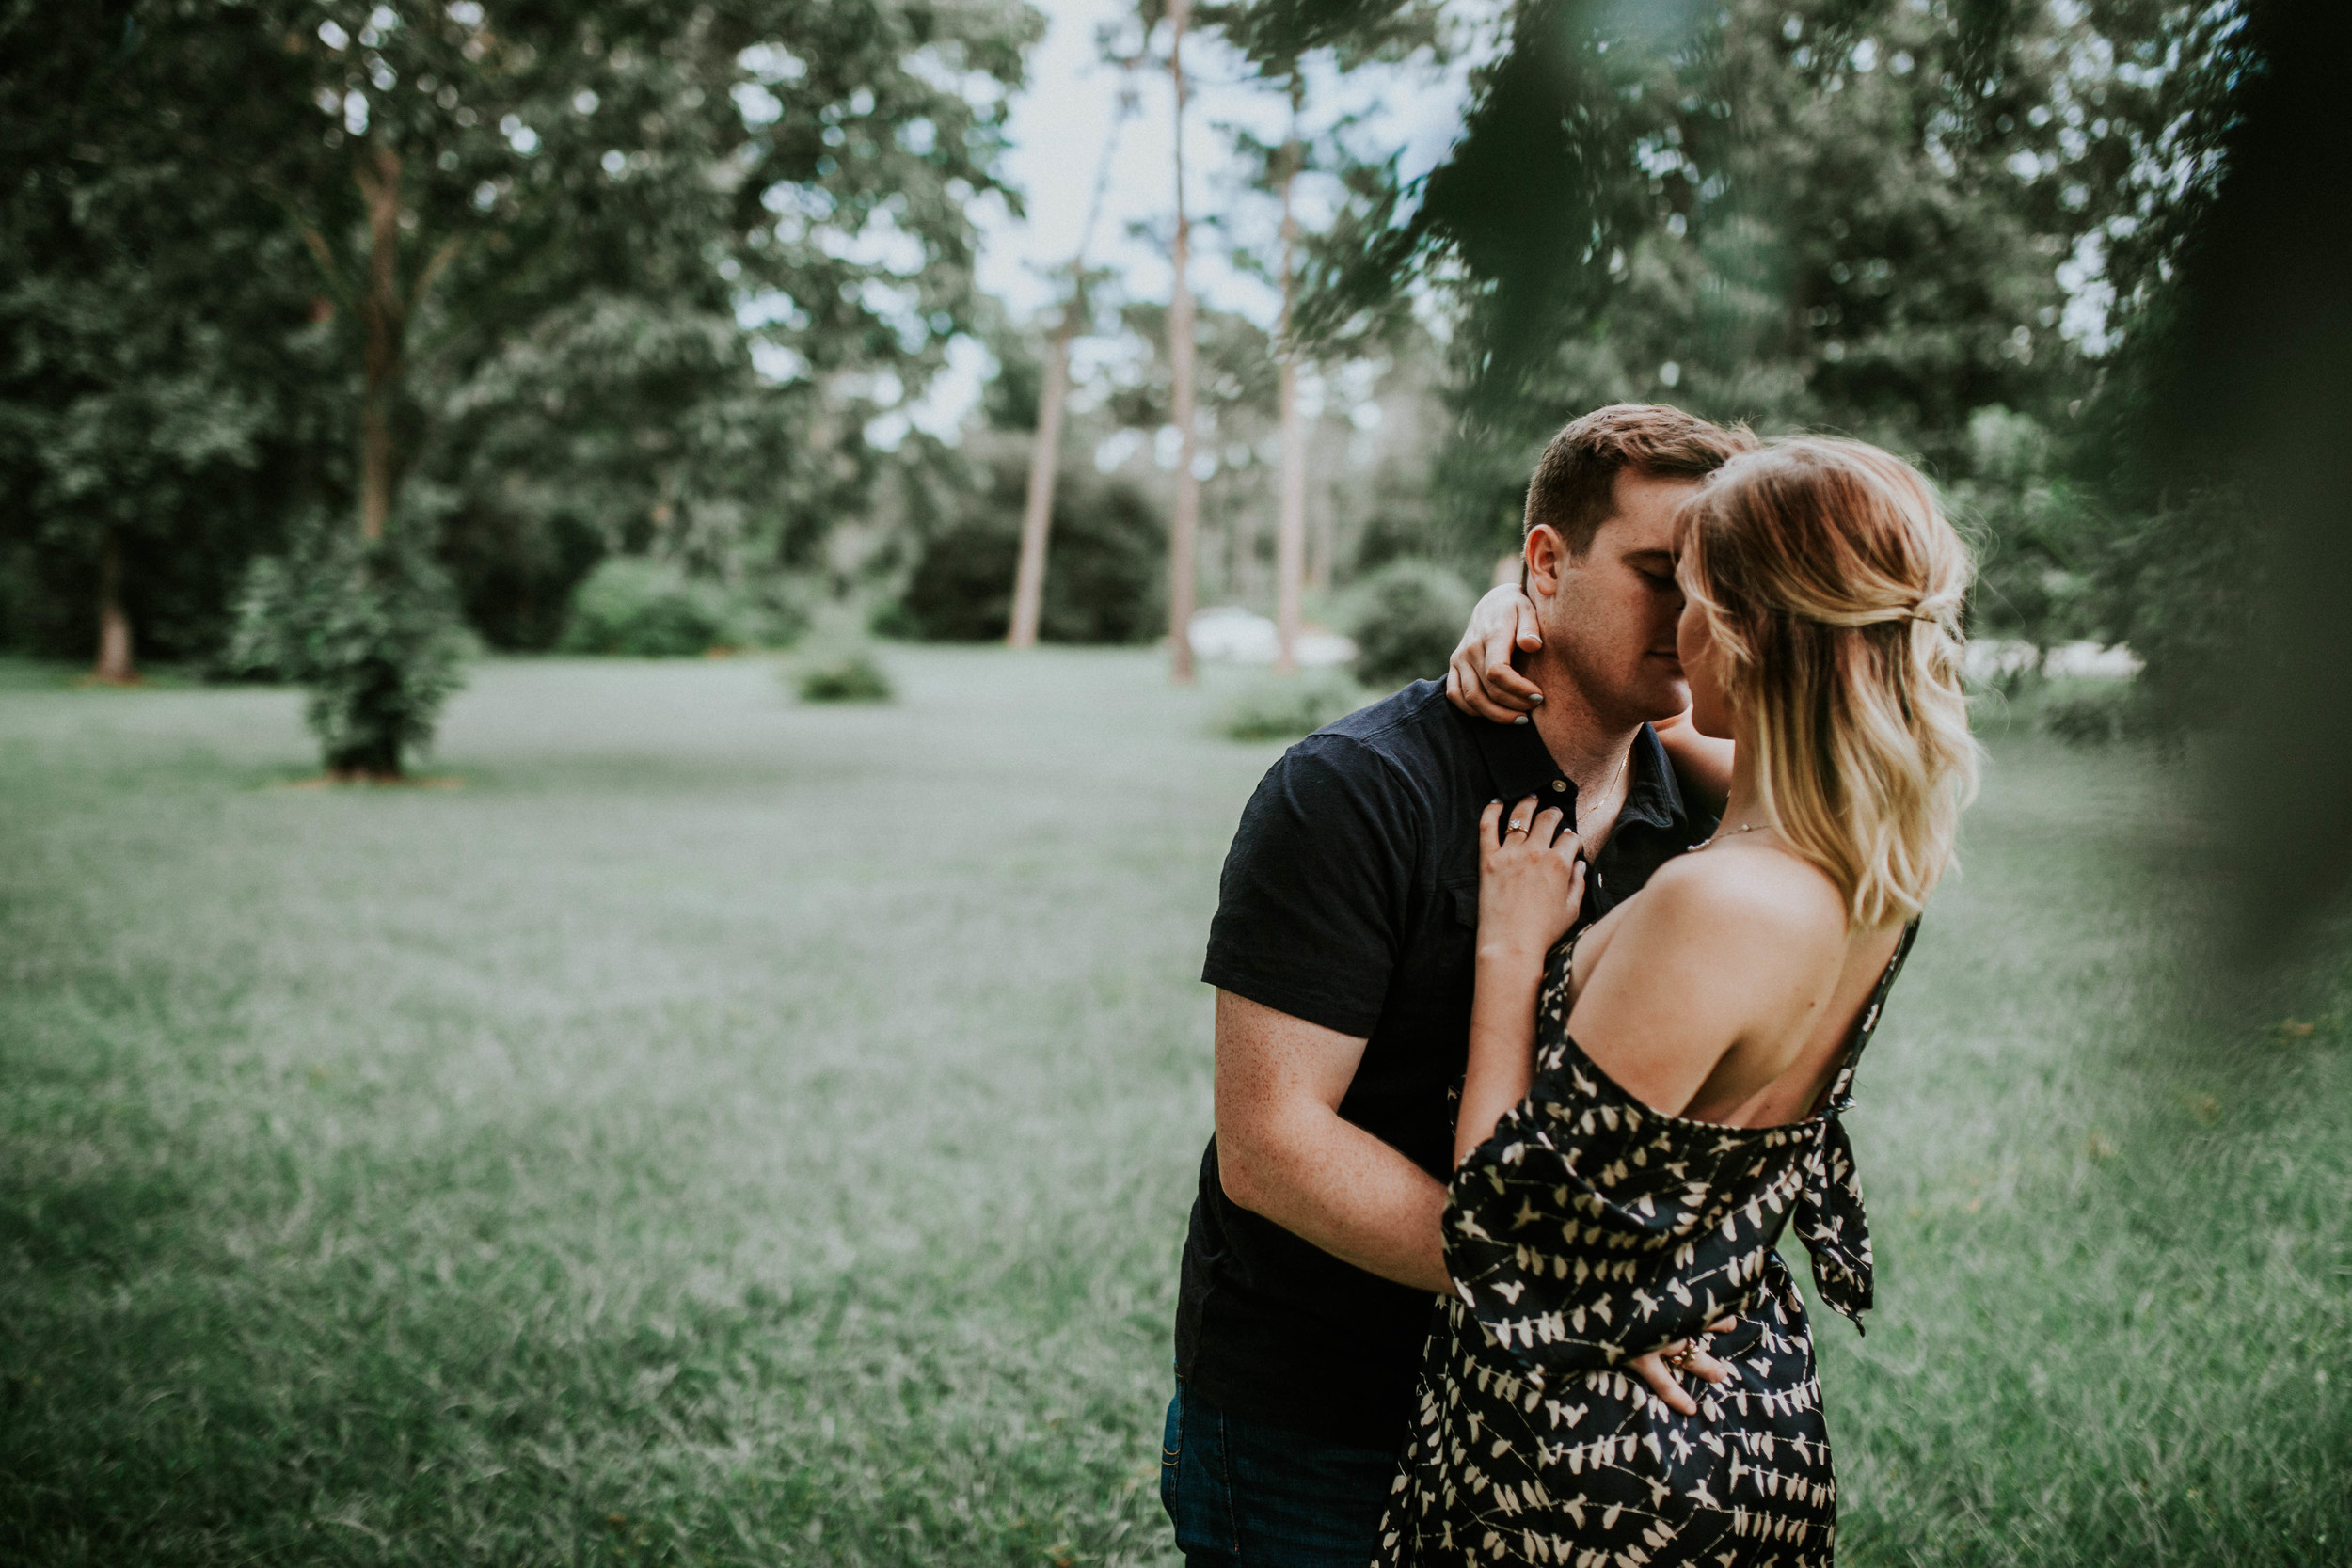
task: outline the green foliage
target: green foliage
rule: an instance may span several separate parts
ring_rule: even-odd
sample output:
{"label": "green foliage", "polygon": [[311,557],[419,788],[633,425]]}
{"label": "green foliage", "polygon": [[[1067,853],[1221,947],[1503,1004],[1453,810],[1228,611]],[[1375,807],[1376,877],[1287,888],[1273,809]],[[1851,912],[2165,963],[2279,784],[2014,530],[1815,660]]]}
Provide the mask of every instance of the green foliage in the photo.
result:
{"label": "green foliage", "polygon": [[811,651],[795,674],[795,687],[802,701],[815,703],[883,703],[895,699],[896,689],[871,647],[862,643],[835,644]]}
{"label": "green foliage", "polygon": [[2074,290],[2094,293],[2105,245],[2148,223],[2160,197],[2142,179],[2179,107],[2165,62],[2169,22],[2152,9],[1742,0],[1725,8],[1626,7],[1591,0],[1540,0],[1511,8],[1508,48],[1474,74],[1466,134],[1419,189],[1359,181],[1354,202],[1321,249],[1302,319],[1312,336],[1343,344],[1414,276],[1454,300],[1457,401],[1467,418],[1434,485],[1465,560],[1510,546],[1527,471],[1542,441],[1568,418],[1612,401],[1663,401],[1771,430],[1826,425],[1919,457],[1947,481],[1969,478],[1971,420],[1996,406],[2054,429],[2091,380],[2076,336],[2061,329]]}
{"label": "green foliage", "polygon": [[2236,684],[2249,679],[2293,683],[2301,673],[2249,657],[2266,566],[2267,532],[2243,492],[2226,481],[2207,488],[2165,496],[2147,512],[2110,522],[2094,561],[2090,602],[2109,640],[2126,641],[2141,660],[2154,723],[2169,733],[2210,727],[2232,711],[2239,696]]}
{"label": "green foliage", "polygon": [[[570,588],[605,554],[654,551],[726,578],[815,562],[833,521],[855,512],[879,467],[861,436],[868,418],[919,390],[974,316],[972,199],[994,188],[1008,97],[1041,19],[1017,0],[953,8],[869,0],[806,8],[768,0],[608,0],[561,7],[194,0],[97,24],[77,8],[13,6],[1,18],[0,127],[10,151],[0,192],[0,567],[10,575],[8,637],[57,643],[76,634],[26,610],[70,603],[87,646],[101,544],[122,544],[133,618],[171,651],[199,652],[221,636],[229,593],[253,554],[281,549],[294,516],[351,505],[362,385],[379,387],[405,511],[446,535],[466,613],[497,643],[543,648],[557,639]],[[389,227],[370,225],[368,185],[388,193]]]}
{"label": "green foliage", "polygon": [[2106,632],[2093,594],[2093,577],[2105,545],[2102,517],[2083,490],[2064,470],[2057,440],[2040,420],[1991,404],[1969,415],[1961,475],[1943,486],[1948,512],[1977,546],[1979,574],[1973,600],[1972,628],[1979,634],[2022,639],[2042,649],[2072,640],[2117,641]]}
{"label": "green foliage", "polygon": [[[1065,642],[1132,642],[1158,636],[1164,629],[1165,527],[1157,509],[1133,483],[1070,467],[1057,484],[1040,626],[1042,640]],[[933,641],[996,641],[1007,635],[1026,483],[1026,442],[1019,440],[989,448],[974,460],[978,491],[933,499],[935,522],[924,531],[905,586],[883,624],[893,632]]]}
{"label": "green foliage", "polygon": [[2073,746],[2094,747],[2144,738],[2153,733],[2147,689],[2135,680],[2072,683],[2042,693],[2036,706],[2039,724],[2044,731]]}
{"label": "green foliage", "polygon": [[338,530],[315,526],[295,553],[256,560],[248,573],[228,657],[232,671],[249,675],[269,673],[310,688],[306,720],[320,741],[326,769],[337,779],[392,779],[403,775],[405,757],[431,743],[441,705],[463,683],[462,666],[469,649],[446,576],[402,529],[376,545],[358,541]]}
{"label": "green foliage", "polygon": [[[336,378],[331,334],[315,320],[316,273],[269,191],[204,140],[215,127],[206,105],[171,100],[167,82],[183,70],[225,98],[249,86],[228,73],[219,38],[242,24],[211,3],[99,21],[86,10],[13,5],[0,18],[0,135],[9,153],[0,164],[0,643],[87,658],[95,643],[100,556],[110,540],[121,554],[123,600],[142,652],[184,660],[216,654],[227,633],[230,602],[250,557],[283,545],[288,522],[319,486],[334,483],[343,451],[336,437],[349,409]],[[183,30],[168,62],[142,44],[157,24]]]}
{"label": "green foliage", "polygon": [[652,657],[699,656],[715,647],[732,647],[754,640],[743,635],[725,594],[719,585],[691,579],[674,563],[631,557],[612,557],[598,565],[574,593],[570,618],[559,647],[565,653]]}
{"label": "green foliage", "polygon": [[1215,721],[1216,732],[1229,738],[1242,741],[1290,740],[1309,736],[1366,705],[1374,695],[1338,671],[1321,671],[1286,676],[1270,674],[1260,677],[1223,705]]}
{"label": "green foliage", "polygon": [[1441,677],[1475,601],[1475,594],[1456,573],[1429,561],[1406,559],[1395,561],[1363,580],[1352,591],[1346,626],[1359,650],[1353,668],[1357,677],[1374,690],[1388,691],[1418,679]]}

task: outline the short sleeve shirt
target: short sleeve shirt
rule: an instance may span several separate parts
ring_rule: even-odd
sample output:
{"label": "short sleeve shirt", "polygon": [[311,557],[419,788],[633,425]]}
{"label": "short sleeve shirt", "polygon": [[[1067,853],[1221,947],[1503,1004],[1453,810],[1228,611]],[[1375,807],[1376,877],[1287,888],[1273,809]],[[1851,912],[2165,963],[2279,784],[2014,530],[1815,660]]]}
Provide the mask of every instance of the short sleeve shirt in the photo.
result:
{"label": "short sleeve shirt", "polygon": [[[1246,808],[1223,869],[1203,980],[1279,1011],[1368,1041],[1338,1115],[1389,1144],[1441,1181],[1449,1175],[1454,1101],[1466,1065],[1478,894],[1477,818],[1488,801],[1534,796],[1573,814],[1576,791],[1531,725],[1497,724],[1458,713],[1437,683],[1422,681],[1305,739],[1272,766]],[[1382,1449],[1401,1443],[1433,1297],[1351,1266],[1224,1196],[1214,1138],[1205,1151],[1184,1256],[1176,1333],[1177,1370],[1190,1387],[1231,1413],[1343,1443]],[[1629,796],[1590,877],[1581,922],[1596,920],[1712,826],[1692,817],[1655,733],[1644,725],[1631,750]]]}

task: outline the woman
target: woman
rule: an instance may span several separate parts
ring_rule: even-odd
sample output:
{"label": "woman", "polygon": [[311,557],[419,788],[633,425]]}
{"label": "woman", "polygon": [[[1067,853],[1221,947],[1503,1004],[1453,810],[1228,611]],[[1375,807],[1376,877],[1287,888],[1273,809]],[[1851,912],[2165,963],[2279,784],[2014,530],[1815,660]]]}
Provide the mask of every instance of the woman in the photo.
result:
{"label": "woman", "polygon": [[[1697,733],[1737,742],[1723,827],[1570,944],[1583,877],[1576,838],[1533,799],[1486,814],[1473,1024],[1444,1232],[1454,1288],[1427,1350],[1414,1430],[1382,1530],[1381,1561],[1392,1563],[1828,1563],[1836,1499],[1806,1316],[1773,1243],[1793,1220],[1825,1301],[1856,1321],[1870,1303],[1869,1244],[1838,1112],[1924,903],[1945,866],[1976,764],[1960,682],[1959,616],[1971,562],[1920,475],[1883,451],[1852,442],[1806,439],[1735,458],[1691,500],[1679,523],[1677,576],[1687,598],[1677,640]],[[1628,1370],[1657,1374],[1664,1399]],[[1690,1389],[1650,1357],[1699,1380]]]}

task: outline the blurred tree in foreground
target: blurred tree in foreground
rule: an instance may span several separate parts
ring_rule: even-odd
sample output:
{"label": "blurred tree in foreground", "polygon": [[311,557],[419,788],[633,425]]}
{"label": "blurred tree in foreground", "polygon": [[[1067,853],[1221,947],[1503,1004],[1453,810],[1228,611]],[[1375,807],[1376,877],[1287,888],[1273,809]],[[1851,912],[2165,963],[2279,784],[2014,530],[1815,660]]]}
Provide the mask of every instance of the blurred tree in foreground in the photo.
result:
{"label": "blurred tree in foreground", "polygon": [[[2180,35],[2212,24],[2151,0],[2062,8],[1837,0],[1629,8],[1585,0],[1523,0],[1509,10],[1503,48],[1474,75],[1465,135],[1422,181],[1358,180],[1356,203],[1320,254],[1305,325],[1328,342],[1376,330],[1409,284],[1438,291],[1454,308],[1457,436],[1438,460],[1438,546],[1468,563],[1515,542],[1525,476],[1539,443],[1575,413],[1612,401],[1668,400],[1719,419],[1851,432],[1920,458],[1989,526],[1981,619],[2043,641],[2085,630],[2092,519],[2067,464],[2073,428],[2127,300],[2115,293],[2176,193],[2169,183],[2202,55]],[[1395,8],[1358,7],[1368,27]]]}
{"label": "blurred tree in foreground", "polygon": [[2186,528],[2166,600],[2194,607],[2216,584],[2192,585],[2200,559],[2217,562],[2230,635],[2219,646],[2224,711],[2235,721],[2212,793],[2234,831],[2241,926],[2252,952],[2274,957],[2298,927],[2342,906],[2352,864],[2352,509],[2339,469],[2352,432],[2352,149],[2344,135],[2339,65],[2352,42],[2352,20],[2339,5],[2280,0],[2251,8],[2247,37],[2219,52],[2214,92],[2232,112],[2203,118],[2204,167],[2222,171],[2176,237],[2178,268],[2154,283],[2169,329],[2149,356],[2133,448],[2174,495],[2232,498]]}

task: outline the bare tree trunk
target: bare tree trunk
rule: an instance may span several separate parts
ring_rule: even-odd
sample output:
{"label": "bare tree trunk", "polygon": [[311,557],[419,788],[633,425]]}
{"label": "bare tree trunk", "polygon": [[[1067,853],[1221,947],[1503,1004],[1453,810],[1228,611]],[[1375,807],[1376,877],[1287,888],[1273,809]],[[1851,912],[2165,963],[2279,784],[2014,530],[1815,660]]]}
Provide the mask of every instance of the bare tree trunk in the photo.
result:
{"label": "bare tree trunk", "polygon": [[[1331,588],[1333,578],[1333,561],[1336,551],[1336,509],[1328,488],[1317,497],[1311,520],[1308,574],[1309,586],[1320,592],[1327,592]],[[1318,436],[1323,432],[1319,424]]]}
{"label": "bare tree trunk", "polygon": [[369,269],[356,297],[364,331],[360,449],[359,509],[361,536],[372,543],[382,540],[397,485],[392,405],[401,375],[406,309],[397,281],[401,161],[389,148],[376,146],[364,154],[354,171],[367,208],[370,235]]}
{"label": "bare tree trunk", "polygon": [[1008,644],[1015,649],[1032,647],[1037,640],[1058,459],[1059,437],[1067,393],[1070,342],[1087,322],[1085,262],[1108,189],[1119,135],[1137,102],[1131,75],[1141,55],[1127,62],[1118,114],[1102,151],[1087,216],[1071,267],[1071,296],[1049,350],[1025,504],[1023,532]]}
{"label": "bare tree trunk", "polygon": [[107,528],[102,547],[99,588],[99,647],[92,677],[99,682],[117,685],[133,685],[138,679],[134,659],[133,628],[121,600],[122,551],[119,532],[111,527]]}
{"label": "bare tree trunk", "polygon": [[1030,648],[1037,642],[1062,420],[1068,383],[1069,345],[1077,324],[1079,307],[1074,297],[1053,338],[1048,353],[1029,476],[1008,646],[1017,649]]}
{"label": "bare tree trunk", "polygon": [[1295,135],[1285,151],[1282,182],[1281,265],[1282,309],[1279,340],[1280,352],[1279,388],[1282,461],[1279,483],[1277,545],[1277,673],[1291,673],[1297,672],[1296,646],[1301,628],[1305,565],[1305,501],[1307,452],[1297,397],[1297,356],[1289,340],[1294,292],[1296,226],[1292,197],[1302,153]]}
{"label": "bare tree trunk", "polygon": [[1169,317],[1169,349],[1172,376],[1172,417],[1181,436],[1171,530],[1168,596],[1172,644],[1172,680],[1189,685],[1196,679],[1188,626],[1197,602],[1196,560],[1200,498],[1194,468],[1196,451],[1194,366],[1195,343],[1194,304],[1188,282],[1189,224],[1184,190],[1183,135],[1187,92],[1180,52],[1189,15],[1189,0],[1170,0],[1168,11],[1172,28],[1170,68],[1174,95],[1175,142],[1175,222],[1172,250],[1173,289]]}

